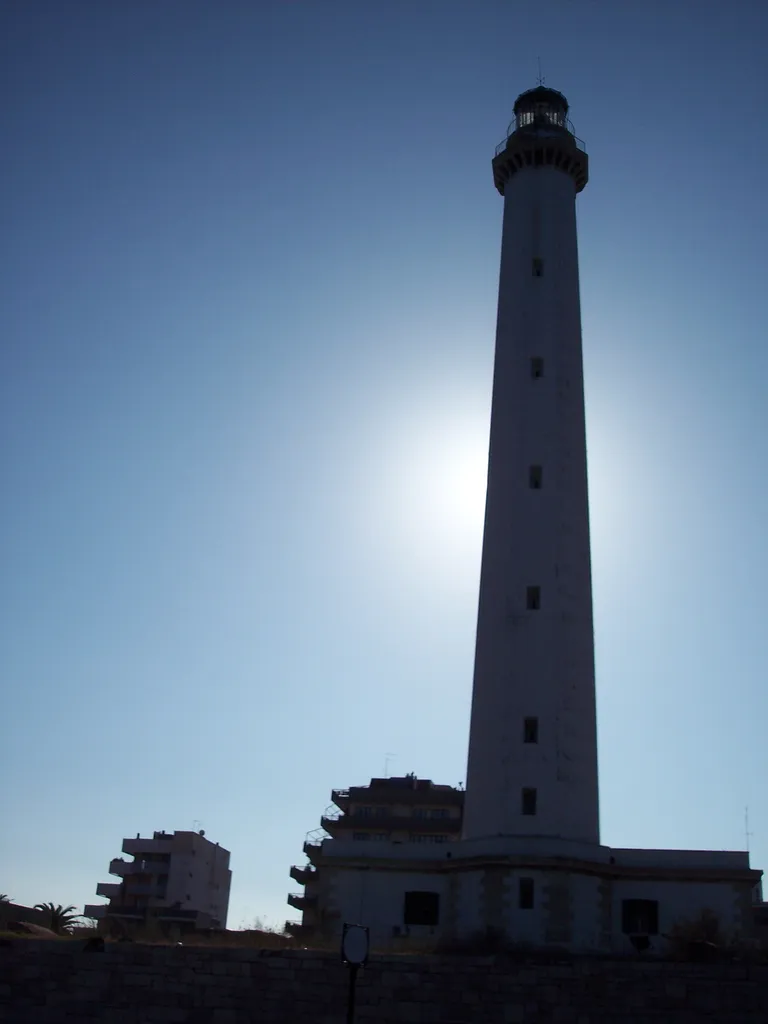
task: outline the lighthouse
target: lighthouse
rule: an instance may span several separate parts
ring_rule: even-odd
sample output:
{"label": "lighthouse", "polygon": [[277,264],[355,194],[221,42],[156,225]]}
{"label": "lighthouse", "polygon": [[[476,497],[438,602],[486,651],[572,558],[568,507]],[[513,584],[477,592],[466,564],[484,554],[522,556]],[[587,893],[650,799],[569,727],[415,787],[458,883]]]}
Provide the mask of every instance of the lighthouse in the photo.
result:
{"label": "lighthouse", "polygon": [[339,810],[322,817],[320,834],[310,833],[303,847],[311,865],[291,867],[291,877],[306,887],[306,895],[291,893],[288,904],[305,912],[298,931],[340,940],[345,922],[365,923],[380,948],[423,948],[420,943],[493,941],[594,953],[665,953],[670,934],[705,915],[716,914],[725,934],[749,938],[762,872],[750,867],[748,851],[668,850],[607,847],[600,844],[593,627],[585,419],[575,199],[588,183],[588,157],[570,122],[565,96],[541,85],[518,96],[511,125],[492,162],[494,182],[504,202],[488,472],[466,788],[462,790],[411,776],[371,780],[370,785],[333,790],[330,798]]}
{"label": "lighthouse", "polygon": [[488,471],[463,834],[467,840],[504,836],[554,837],[598,844],[599,835],[595,684],[586,444],[576,216],[576,199],[588,180],[588,157],[570,122],[566,97],[541,85],[518,96],[508,133],[492,161],[494,183],[504,201]]}

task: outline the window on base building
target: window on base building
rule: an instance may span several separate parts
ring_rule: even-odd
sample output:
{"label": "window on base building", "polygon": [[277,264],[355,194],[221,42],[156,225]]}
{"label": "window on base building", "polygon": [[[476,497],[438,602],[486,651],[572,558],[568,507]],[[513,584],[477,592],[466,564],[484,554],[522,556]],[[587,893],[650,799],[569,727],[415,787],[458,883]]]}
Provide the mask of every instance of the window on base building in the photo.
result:
{"label": "window on base building", "polygon": [[534,744],[538,743],[538,718],[534,717],[525,717],[523,724],[523,742],[526,743]]}
{"label": "window on base building", "polygon": [[533,585],[527,587],[526,596],[526,606],[528,610],[540,610],[541,606],[541,587]]}
{"label": "window on base building", "polygon": [[643,899],[624,899],[622,903],[622,930],[625,934],[658,935],[658,901]]}
{"label": "window on base building", "polygon": [[534,277],[543,277],[543,260],[535,256],[532,261],[532,272]]}
{"label": "window on base building", "polygon": [[439,922],[439,906],[440,898],[438,893],[419,891],[412,891],[404,893],[404,903],[403,924],[408,925],[417,925],[436,926]]}
{"label": "window on base building", "polygon": [[352,837],[353,841],[364,841],[370,839],[370,834],[366,832],[353,832]]}
{"label": "window on base building", "polygon": [[521,796],[521,814],[529,816],[536,815],[537,809],[537,790],[534,788],[523,788]]}
{"label": "window on base building", "polygon": [[531,878],[519,878],[518,905],[520,909],[534,909],[534,880]]}
{"label": "window on base building", "polygon": [[529,468],[529,487],[532,489],[541,489],[543,481],[543,470],[541,465],[531,465]]}
{"label": "window on base building", "polygon": [[531,364],[531,376],[535,379],[541,379],[544,375],[544,360],[540,357],[532,357],[530,362]]}

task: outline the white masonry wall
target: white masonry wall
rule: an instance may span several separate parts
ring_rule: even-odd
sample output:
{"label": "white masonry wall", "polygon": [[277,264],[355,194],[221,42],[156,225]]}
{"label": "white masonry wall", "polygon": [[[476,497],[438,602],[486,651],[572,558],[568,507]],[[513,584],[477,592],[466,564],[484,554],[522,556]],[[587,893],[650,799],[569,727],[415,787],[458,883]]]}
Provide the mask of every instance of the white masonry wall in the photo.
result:
{"label": "white masonry wall", "polygon": [[[527,866],[466,869],[457,860],[448,871],[405,871],[390,867],[366,868],[363,864],[333,866],[333,881],[326,909],[333,912],[338,934],[344,922],[368,925],[373,942],[380,946],[395,945],[406,937],[413,946],[440,941],[483,941],[491,928],[509,942],[538,948],[554,946],[580,952],[612,952],[636,955],[630,940],[622,931],[622,905],[624,899],[645,899],[658,901],[659,935],[650,935],[650,951],[662,952],[667,943],[666,937],[676,924],[696,919],[705,908],[717,914],[725,936],[737,936],[746,924],[743,918],[745,885],[724,880],[712,882],[609,879],[590,872],[568,872]],[[440,897],[440,918],[437,926],[406,926],[403,914],[406,891],[436,892]],[[534,879],[534,907],[519,907],[519,879]]]}
{"label": "white masonry wall", "polygon": [[619,952],[626,952],[632,949],[630,939],[622,933],[622,901],[626,899],[642,899],[659,901],[658,935],[650,937],[650,950],[660,952],[667,945],[664,935],[669,933],[675,925],[698,919],[704,910],[710,910],[718,917],[724,936],[736,937],[744,923],[741,916],[741,906],[736,888],[730,882],[718,882],[635,880],[621,880],[612,885],[613,931],[613,949]]}
{"label": "white masonry wall", "polygon": [[448,907],[448,877],[442,874],[422,872],[392,871],[345,867],[334,871],[330,908],[338,914],[337,923],[339,933],[343,922],[361,924],[369,927],[372,941],[387,943],[397,937],[396,929],[404,930],[404,894],[409,891],[436,892],[440,897],[440,922],[437,927],[409,925],[408,934],[413,941],[438,937],[442,932]]}

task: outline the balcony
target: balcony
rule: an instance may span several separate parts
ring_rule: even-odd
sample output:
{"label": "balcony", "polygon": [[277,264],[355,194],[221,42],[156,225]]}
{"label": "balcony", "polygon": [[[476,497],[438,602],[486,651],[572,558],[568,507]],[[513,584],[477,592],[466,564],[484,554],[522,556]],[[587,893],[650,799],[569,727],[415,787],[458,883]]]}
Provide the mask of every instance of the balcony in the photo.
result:
{"label": "balcony", "polygon": [[122,846],[123,853],[135,856],[140,859],[143,854],[171,853],[173,844],[171,836],[165,839],[143,838],[139,837],[134,839],[124,839]]}
{"label": "balcony", "polygon": [[391,814],[379,815],[352,813],[335,818],[326,816],[321,819],[321,826],[334,837],[344,837],[351,830],[371,831],[378,833],[407,832],[417,832],[423,834],[444,834],[459,838],[461,830],[461,818],[441,817],[425,817],[414,815],[403,816]]}
{"label": "balcony", "polygon": [[528,136],[532,138],[553,139],[562,138],[571,140],[579,150],[586,152],[585,145],[581,139],[575,136],[574,127],[570,119],[565,119],[560,123],[537,121],[531,121],[527,123],[520,123],[520,118],[514,120],[509,124],[506,135],[496,148],[495,152],[497,156],[507,148],[510,139],[515,135],[517,139]]}
{"label": "balcony", "polygon": [[390,809],[395,803],[410,806],[463,807],[465,795],[464,790],[445,785],[437,785],[428,780],[395,779],[372,779],[369,786],[332,790],[331,795],[332,803],[345,812],[349,811],[350,803],[381,805]]}
{"label": "balcony", "polygon": [[125,885],[125,896],[144,896],[156,898],[164,898],[168,887],[150,883],[130,883]]}
{"label": "balcony", "polygon": [[99,904],[95,905],[85,905],[83,915],[84,917],[99,920],[105,917],[108,908],[108,904]]}
{"label": "balcony", "polygon": [[308,896],[303,893],[289,893],[287,900],[288,904],[295,909],[303,912],[306,909],[313,907],[317,904],[317,896]]}
{"label": "balcony", "polygon": [[350,789],[333,789],[331,795],[332,802],[342,811],[347,812],[349,805],[350,793]]}
{"label": "balcony", "polygon": [[168,870],[169,859],[164,861],[143,858],[139,858],[135,860],[126,860],[122,858],[115,858],[110,862],[109,869],[109,873],[118,877],[125,878],[131,875],[146,873],[162,873]]}
{"label": "balcony", "polygon": [[112,900],[120,897],[122,888],[121,883],[97,883],[96,895]]}
{"label": "balcony", "polygon": [[312,864],[316,864],[322,853],[323,841],[305,841],[303,847],[303,851]]}
{"label": "balcony", "polygon": [[289,935],[296,937],[306,936],[310,934],[311,929],[306,926],[302,923],[293,921],[286,921],[284,930]]}
{"label": "balcony", "polygon": [[290,869],[290,877],[300,885],[305,885],[316,876],[316,868],[309,865],[301,866],[293,865]]}

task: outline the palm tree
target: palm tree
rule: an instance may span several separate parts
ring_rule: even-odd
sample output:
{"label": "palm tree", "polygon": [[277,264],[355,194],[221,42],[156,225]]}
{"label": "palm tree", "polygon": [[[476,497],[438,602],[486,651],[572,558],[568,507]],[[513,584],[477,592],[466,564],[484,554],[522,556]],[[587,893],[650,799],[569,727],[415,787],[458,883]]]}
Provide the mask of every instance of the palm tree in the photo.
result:
{"label": "palm tree", "polygon": [[65,907],[50,902],[37,904],[34,909],[39,910],[49,915],[50,921],[50,928],[57,934],[68,934],[72,927],[79,918],[79,915],[74,912],[76,908],[72,905]]}

